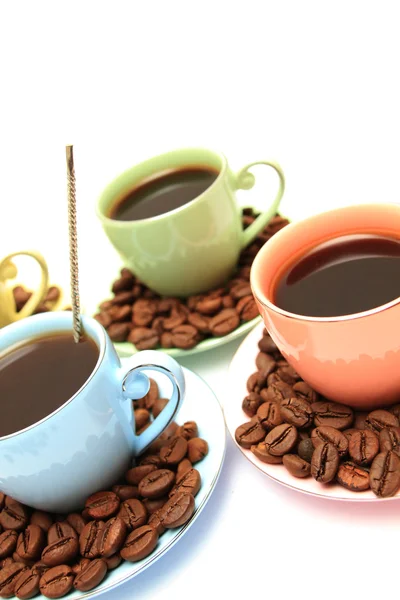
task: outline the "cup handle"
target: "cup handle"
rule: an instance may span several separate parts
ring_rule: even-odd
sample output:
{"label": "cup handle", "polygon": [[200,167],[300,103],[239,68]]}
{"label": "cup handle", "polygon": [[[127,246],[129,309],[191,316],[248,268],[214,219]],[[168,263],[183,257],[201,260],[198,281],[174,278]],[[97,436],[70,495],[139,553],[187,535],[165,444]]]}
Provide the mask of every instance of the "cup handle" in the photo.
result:
{"label": "cup handle", "polygon": [[185,392],[185,381],[184,374],[181,367],[172,357],[157,351],[147,350],[139,353],[129,358],[127,368],[122,371],[122,393],[124,398],[129,401],[139,399],[146,395],[149,389],[149,379],[145,372],[151,370],[159,372],[167,376],[173,387],[172,396],[162,411],[145,431],[142,432],[139,436],[135,435],[133,451],[135,455],[139,455],[158,437],[171,422],[179,410],[182,404]]}
{"label": "cup handle", "polygon": [[241,244],[243,248],[250,244],[276,213],[285,189],[285,178],[282,169],[278,163],[270,161],[255,161],[244,166],[236,175],[236,185],[237,189],[249,190],[255,185],[255,177],[250,171],[251,167],[258,165],[264,165],[272,167],[277,173],[279,177],[279,189],[272,204],[264,212],[260,214],[252,224],[243,231]]}

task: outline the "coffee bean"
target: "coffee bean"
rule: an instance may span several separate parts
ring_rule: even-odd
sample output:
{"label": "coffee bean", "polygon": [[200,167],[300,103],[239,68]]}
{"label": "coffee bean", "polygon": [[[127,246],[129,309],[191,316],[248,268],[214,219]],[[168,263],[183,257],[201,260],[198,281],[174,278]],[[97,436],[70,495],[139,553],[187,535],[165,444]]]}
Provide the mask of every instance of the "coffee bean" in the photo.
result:
{"label": "coffee bean", "polygon": [[235,432],[235,439],[238,444],[242,447],[248,449],[253,445],[258,443],[262,441],[265,437],[265,431],[260,422],[260,421],[256,415],[249,421],[244,423],[237,428]]}
{"label": "coffee bean", "polygon": [[317,447],[314,451],[311,462],[311,474],[313,478],[322,483],[329,483],[335,478],[339,464],[339,453],[333,444],[326,442]]}
{"label": "coffee bean", "polygon": [[231,289],[230,293],[233,299],[236,300],[240,300],[248,296],[252,296],[252,293],[250,284],[246,281],[241,281],[239,280]]}
{"label": "coffee bean", "polygon": [[11,556],[4,559],[0,560],[0,570],[3,569],[11,564],[12,564],[15,562]]}
{"label": "coffee bean", "polygon": [[39,593],[39,583],[40,577],[39,573],[32,570],[31,568],[27,570],[22,572],[21,573],[16,580],[14,589],[14,593],[16,597],[22,600],[27,600],[35,596]]}
{"label": "coffee bean", "polygon": [[96,587],[103,580],[106,575],[107,571],[107,563],[102,559],[95,559],[85,568],[77,575],[73,583],[74,588],[82,592],[88,591]]}
{"label": "coffee bean", "polygon": [[178,436],[170,439],[167,444],[162,447],[159,454],[162,461],[165,465],[175,465],[179,463],[185,456],[188,448],[188,443],[186,439],[182,437]]}
{"label": "coffee bean", "polygon": [[112,300],[113,307],[114,306],[119,306],[128,304],[132,304],[135,298],[135,294],[130,290],[131,291],[122,291],[117,293]]}
{"label": "coffee bean", "polygon": [[123,520],[129,531],[137,528],[145,524],[147,517],[147,513],[145,507],[141,501],[137,499],[130,499],[125,501],[121,504],[121,508],[117,516]]}
{"label": "coffee bean", "polygon": [[182,324],[172,329],[171,333],[172,337],[172,343],[174,347],[179,348],[186,350],[190,349],[197,345],[201,338],[197,329],[192,325],[186,324]]}
{"label": "coffee bean", "polygon": [[310,405],[307,401],[294,397],[282,401],[280,405],[280,413],[284,422],[294,425],[298,428],[306,428],[312,423],[314,414]]}
{"label": "coffee bean", "polygon": [[349,454],[353,461],[358,465],[363,466],[367,466],[372,463],[373,460],[379,451],[379,440],[377,435],[371,431],[367,430],[361,430],[353,434],[349,442]]}
{"label": "coffee bean", "polygon": [[168,496],[163,496],[163,497],[156,499],[143,498],[143,503],[149,516],[164,506],[164,505],[168,500]]}
{"label": "coffee bean", "polygon": [[358,430],[365,430],[366,428],[366,420],[368,416],[368,412],[362,411],[356,411],[354,414],[354,418],[353,427]]}
{"label": "coffee bean", "polygon": [[75,575],[77,575],[88,566],[91,562],[91,560],[87,558],[80,558],[77,562],[72,565],[72,569]]}
{"label": "coffee bean", "polygon": [[134,280],[133,276],[128,276],[126,277],[122,277],[114,281],[114,282],[111,289],[114,294],[117,294],[123,291],[131,291],[132,288],[134,284]]}
{"label": "coffee bean", "polygon": [[79,537],[79,547],[81,556],[87,558],[91,559],[99,557],[99,542],[101,537],[101,533],[104,526],[104,522],[98,521],[91,521],[86,524]]}
{"label": "coffee bean", "polygon": [[210,331],[209,327],[210,317],[204,315],[197,312],[191,312],[188,316],[188,320],[189,324],[196,328],[200,333],[208,334]]}
{"label": "coffee bean", "polygon": [[167,469],[160,469],[152,472],[145,476],[139,483],[139,493],[146,498],[158,498],[167,494],[173,487],[175,480],[175,476],[173,472]]}
{"label": "coffee bean", "polygon": [[178,465],[177,467],[176,476],[177,479],[192,468],[192,463],[186,458],[184,458]]}
{"label": "coffee bean", "polygon": [[17,581],[22,572],[26,571],[28,568],[21,563],[14,562],[2,568],[0,572],[0,596],[3,598],[9,598],[14,595],[15,587]]}
{"label": "coffee bean", "polygon": [[13,530],[7,530],[0,534],[0,559],[2,559],[12,555],[12,554],[16,548],[18,536],[17,532]]}
{"label": "coffee bean", "polygon": [[371,466],[369,475],[370,479],[370,486],[373,492],[379,497],[387,497],[392,496],[397,492],[400,487],[400,459],[394,452],[386,451],[378,454],[374,459]]}
{"label": "coffee bean", "polygon": [[190,519],[194,512],[195,506],[194,498],[191,494],[185,493],[177,493],[173,496],[172,496],[160,511],[160,518],[162,523],[165,528],[175,528],[185,524]]}
{"label": "coffee bean", "polygon": [[0,514],[0,524],[4,530],[11,529],[18,531],[22,530],[26,526],[28,522],[28,513],[26,507],[19,502],[8,496],[5,499],[4,506]]}
{"label": "coffee bean", "polygon": [[288,365],[285,360],[286,365],[277,369],[277,374],[280,379],[288,384],[292,386],[300,379],[300,377],[296,371],[294,370],[292,366]]}
{"label": "coffee bean", "polygon": [[160,516],[160,512],[161,508],[152,514],[149,519],[147,525],[155,529],[158,535],[161,536],[165,531],[166,530],[162,523]]}
{"label": "coffee bean", "polygon": [[172,331],[173,329],[182,325],[186,323],[188,318],[189,310],[187,313],[180,304],[178,306],[171,308],[171,312],[169,317],[164,319],[164,329],[168,331]]}
{"label": "coffee bean", "polygon": [[73,537],[78,538],[78,535],[76,531],[69,522],[65,521],[60,521],[62,522],[57,522],[52,525],[49,529],[47,535],[47,543],[50,544],[62,538],[67,537]]}
{"label": "coffee bean", "polygon": [[376,410],[369,413],[365,421],[365,427],[370,430],[378,434],[383,428],[388,427],[399,427],[399,421],[397,417],[388,411],[384,410]]}
{"label": "coffee bean", "polygon": [[212,298],[206,297],[199,301],[196,306],[196,311],[204,315],[213,315],[221,309],[222,302],[221,297],[216,297]]}
{"label": "coffee bean", "polygon": [[261,404],[257,411],[257,416],[260,423],[264,430],[268,431],[281,424],[283,421],[278,403],[274,402],[265,402]]}
{"label": "coffee bean", "polygon": [[338,452],[340,456],[344,456],[348,451],[349,444],[347,439],[345,435],[340,431],[330,426],[321,426],[314,429],[311,433],[311,439],[313,444],[315,448],[324,443],[328,442],[334,445]]}
{"label": "coffee bean", "polygon": [[15,551],[12,556],[12,560],[13,558],[14,562],[21,563],[26,566],[29,567],[33,567],[35,563],[35,560],[23,558]]}
{"label": "coffee bean", "polygon": [[357,432],[358,430],[354,428],[350,428],[342,431],[348,441],[349,442],[353,434]]}
{"label": "coffee bean", "polygon": [[19,534],[16,550],[21,558],[32,560],[37,559],[40,555],[46,544],[46,536],[44,531],[36,524],[30,524],[24,531]]}
{"label": "coffee bean", "polygon": [[208,445],[207,441],[198,437],[196,437],[189,440],[187,446],[187,457],[193,465],[194,464],[202,460],[208,453]]}
{"label": "coffee bean", "polygon": [[392,451],[400,457],[400,427],[388,427],[382,429],[379,434],[380,452],[388,451]]}
{"label": "coffee bean", "polygon": [[259,311],[256,303],[252,295],[247,295],[239,300],[236,306],[236,310],[239,316],[240,320],[247,322],[252,320],[259,316]]}
{"label": "coffee bean", "polygon": [[3,509],[5,501],[6,496],[5,495],[3,492],[0,492],[0,512]]}
{"label": "coffee bean", "polygon": [[139,408],[134,411],[135,424],[136,428],[136,429],[140,429],[146,424],[150,421],[150,413],[147,409],[143,408]]}
{"label": "coffee bean", "polygon": [[263,336],[259,342],[258,345],[259,350],[266,353],[271,354],[279,353],[279,351],[275,343],[272,339],[268,333],[267,335],[263,335]]}
{"label": "coffee bean", "polygon": [[369,489],[370,485],[369,480],[369,472],[350,462],[344,462],[339,467],[337,474],[337,479],[338,483],[347,489],[357,492],[363,491]]}
{"label": "coffee bean", "polygon": [[198,427],[196,422],[192,421],[187,421],[181,426],[179,426],[176,432],[176,435],[185,438],[187,441],[193,438],[198,436]]}
{"label": "coffee bean", "polygon": [[159,398],[155,401],[152,412],[154,418],[156,418],[162,411],[168,403],[168,399],[166,398]]}
{"label": "coffee bean", "polygon": [[289,453],[296,443],[297,437],[297,431],[294,425],[284,423],[272,429],[267,435],[265,439],[266,450],[271,454],[277,456],[282,456],[285,454]]}
{"label": "coffee bean", "polygon": [[[400,420],[400,403],[393,405],[389,408],[387,410],[393,414]],[[0,504],[1,506],[1,502]]]}
{"label": "coffee bean", "polygon": [[270,464],[282,464],[282,456],[275,456],[271,454],[267,449],[265,441],[263,441],[256,445],[252,445],[250,449],[253,454],[261,461]]}
{"label": "coffee bean", "polygon": [[311,406],[314,412],[314,422],[317,427],[323,425],[330,426],[340,430],[348,429],[352,424],[354,416],[351,408],[344,405],[326,401],[319,401],[312,404]]}
{"label": "coffee bean", "polygon": [[293,390],[297,397],[310,403],[311,404],[317,402],[319,399],[319,394],[309,386],[306,382],[302,381],[297,381],[293,386]]}
{"label": "coffee bean", "polygon": [[[70,513],[67,517],[66,519],[69,525],[71,525],[72,529],[78,534],[78,538],[86,524],[86,520],[83,518],[81,514],[77,513]],[[66,534],[68,535],[72,535],[72,532],[68,533]],[[62,531],[65,531],[64,527]]]}
{"label": "coffee bean", "polygon": [[41,529],[47,533],[51,526],[53,522],[52,518],[50,514],[46,512],[38,510],[32,512],[30,519],[30,523],[38,525]]}
{"label": "coffee bean", "polygon": [[126,485],[116,485],[112,487],[112,491],[119,497],[121,501],[124,501],[133,498],[138,498],[139,496],[138,486]]}
{"label": "coffee bean", "polygon": [[41,559],[45,565],[52,567],[68,563],[72,561],[77,555],[79,548],[79,544],[76,537],[64,537],[46,546],[42,552]]}
{"label": "coffee bean", "polygon": [[51,568],[45,572],[40,579],[39,584],[40,592],[46,597],[52,599],[58,598],[64,596],[72,589],[75,576],[70,566],[65,565],[61,565]]}
{"label": "coffee bean", "polygon": [[87,510],[90,517],[97,520],[104,520],[114,515],[119,509],[120,503],[120,499],[114,492],[108,491],[102,491],[91,495],[85,502],[85,507]]}
{"label": "coffee bean", "polygon": [[125,478],[128,483],[133,486],[137,486],[144,477],[158,468],[154,465],[149,464],[147,465],[143,465],[131,468],[130,470],[125,473]]}
{"label": "coffee bean", "polygon": [[[127,341],[135,345],[138,350],[142,350],[153,349],[157,347],[160,341],[160,337],[158,333],[154,330],[149,328],[143,327],[134,327],[130,332],[127,338]],[[115,340],[110,336],[113,341]]]}
{"label": "coffee bean", "polygon": [[121,551],[121,558],[130,562],[135,562],[141,560],[150,554],[156,547],[158,540],[158,534],[155,528],[148,525],[144,525],[135,531],[129,534]]}
{"label": "coffee bean", "polygon": [[242,403],[242,409],[248,417],[252,417],[256,414],[259,407],[263,401],[262,400],[260,395],[254,392],[252,392],[245,397]]}
{"label": "coffee bean", "polygon": [[276,367],[276,363],[274,359],[271,355],[261,352],[259,352],[256,357],[256,366],[259,372],[260,371],[268,371],[268,375],[274,371]]}
{"label": "coffee bean", "polygon": [[131,329],[130,323],[113,323],[107,328],[107,332],[112,341],[118,343],[125,342],[127,339]]}
{"label": "coffee bean", "polygon": [[302,440],[298,445],[297,450],[299,456],[304,460],[309,463],[311,463],[312,458],[315,448],[312,438]]}
{"label": "coffee bean", "polygon": [[159,455],[145,455],[140,461],[139,466],[147,465],[151,465],[156,466],[157,469],[161,467],[162,463],[162,461]]}
{"label": "coffee bean", "polygon": [[240,322],[239,316],[236,311],[237,310],[233,309],[224,309],[210,320],[209,326],[212,336],[223,336],[235,330],[239,326]]}
{"label": "coffee bean", "polygon": [[251,374],[246,383],[248,392],[254,392],[258,393],[260,392],[260,388],[258,385],[258,372],[254,372],[256,373]]}
{"label": "coffee bean", "polygon": [[118,553],[114,555],[113,556],[104,558],[105,562],[106,562],[108,570],[112,570],[116,568],[121,564],[122,560],[122,559],[119,553]]}
{"label": "coffee bean", "polygon": [[270,384],[268,386],[266,389],[262,389],[260,393],[261,397],[264,401],[268,401],[277,402],[279,405],[283,400],[288,399],[294,396],[293,389],[290,385],[283,381],[278,378],[277,380]]}
{"label": "coffee bean", "polygon": [[170,497],[177,493],[189,493],[195,496],[200,489],[201,485],[201,479],[200,472],[193,468],[176,478],[176,484],[169,493]]}
{"label": "coffee bean", "polygon": [[117,553],[122,546],[128,533],[126,524],[125,524],[124,520],[118,517],[114,517],[106,522],[99,537],[99,552],[102,557],[108,557]]}
{"label": "coffee bean", "polygon": [[309,463],[301,458],[295,454],[287,454],[282,457],[284,465],[291,475],[300,478],[304,478],[310,476],[311,467]]}

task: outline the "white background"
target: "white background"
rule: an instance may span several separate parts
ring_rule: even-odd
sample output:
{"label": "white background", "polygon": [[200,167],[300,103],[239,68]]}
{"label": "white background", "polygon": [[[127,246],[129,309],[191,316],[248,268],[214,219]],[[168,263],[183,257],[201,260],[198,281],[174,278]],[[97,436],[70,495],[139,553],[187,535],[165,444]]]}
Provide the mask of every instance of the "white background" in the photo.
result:
{"label": "white background", "polygon": [[[68,267],[64,144],[74,143],[78,187],[82,302],[89,305],[93,297],[100,300],[109,283],[104,265],[119,264],[94,217],[94,202],[102,187],[121,170],[160,151],[185,145],[203,145],[224,151],[234,169],[255,158],[274,158],[282,164],[288,183],[281,211],[296,219],[319,210],[357,202],[398,202],[400,197],[399,157],[400,123],[398,3],[394,2],[346,1],[170,1],[17,1],[0,1],[0,257],[13,250],[33,247],[45,254],[53,281],[67,286]],[[397,503],[362,506],[313,501],[271,483],[258,473],[230,443],[222,478],[203,515],[179,544],[145,573],[113,595],[121,598],[202,598],[208,595],[241,598],[301,595],[302,591],[310,598],[352,597],[364,592],[366,598],[389,595],[395,584],[389,574],[398,564],[397,542],[399,521]],[[216,353],[186,360],[185,364],[206,377],[222,400],[224,374],[236,344]],[[252,200],[261,207],[275,187],[272,176],[252,192]]]}

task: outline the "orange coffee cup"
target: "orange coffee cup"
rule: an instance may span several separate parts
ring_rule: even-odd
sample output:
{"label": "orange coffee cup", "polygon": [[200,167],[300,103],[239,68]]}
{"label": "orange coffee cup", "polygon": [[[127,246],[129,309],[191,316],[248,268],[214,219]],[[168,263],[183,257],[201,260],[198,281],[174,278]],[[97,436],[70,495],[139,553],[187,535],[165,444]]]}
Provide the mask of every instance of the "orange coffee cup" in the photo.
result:
{"label": "orange coffee cup", "polygon": [[371,310],[351,315],[328,317],[303,316],[291,313],[277,307],[273,301],[273,292],[283,271],[292,263],[314,247],[338,237],[355,234],[371,234],[400,239],[400,205],[390,204],[372,204],[346,207],[323,213],[289,225],[277,233],[261,249],[254,260],[251,272],[251,286],[262,317],[267,329],[283,355],[305,381],[326,398],[360,409],[372,409],[400,401],[400,298]]}

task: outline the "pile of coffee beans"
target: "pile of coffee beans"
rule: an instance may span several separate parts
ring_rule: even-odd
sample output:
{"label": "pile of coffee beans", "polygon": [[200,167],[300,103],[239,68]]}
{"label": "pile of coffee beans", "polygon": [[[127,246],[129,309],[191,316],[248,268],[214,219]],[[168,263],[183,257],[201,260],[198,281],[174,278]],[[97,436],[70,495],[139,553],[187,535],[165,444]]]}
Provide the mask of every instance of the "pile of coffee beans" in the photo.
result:
{"label": "pile of coffee beans", "polygon": [[[254,319],[259,313],[252,294],[249,281],[251,265],[261,246],[278,231],[288,224],[287,220],[277,214],[259,235],[252,244],[241,253],[236,271],[230,280],[224,286],[206,293],[183,299],[159,296],[143,284],[126,268],[122,269],[119,277],[112,285],[113,298],[106,300],[100,304],[100,311],[95,317],[106,329],[113,342],[129,342],[135,345],[138,350],[161,348],[173,348],[188,349],[192,348],[205,338],[225,336],[233,331],[242,323]],[[244,209],[242,218],[244,228],[248,227],[257,216],[252,209]]]}
{"label": "pile of coffee beans", "polygon": [[[33,314],[38,314],[46,312],[53,310],[61,295],[60,289],[56,286],[50,286],[45,297],[41,304],[37,307]],[[20,312],[32,295],[32,291],[29,290],[20,285],[13,287],[13,294],[17,312]]]}
{"label": "pile of coffee beans", "polygon": [[[75,589],[84,592],[95,588],[106,576],[108,571],[117,567],[123,561],[135,562],[144,558],[156,549],[159,537],[168,529],[177,528],[189,521],[195,510],[195,497],[201,486],[201,475],[194,465],[208,453],[208,443],[199,437],[198,426],[193,420],[180,425],[173,422],[125,474],[124,480],[117,482],[110,490],[98,491],[89,497],[81,511],[62,515],[33,510],[0,492],[0,597],[7,598],[14,596],[23,600],[31,598],[40,593],[49,598],[60,598]],[[152,380],[148,395],[134,403],[137,433],[144,431],[169,401],[159,397],[157,383]]]}
{"label": "pile of coffee beans", "polygon": [[379,497],[393,496],[400,488],[400,404],[370,412],[356,411],[345,405],[326,400],[305,383],[283,357],[265,329],[258,345],[259,351],[256,358],[257,371],[251,374],[247,382],[248,394],[242,402],[243,412],[251,419],[236,428],[235,439],[241,447],[249,450],[261,461],[272,464],[283,464],[294,477],[304,478],[310,476],[322,484],[337,483],[349,490],[359,492],[370,489]]}

